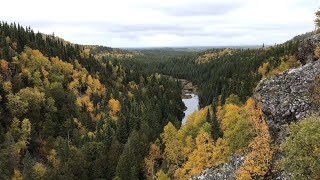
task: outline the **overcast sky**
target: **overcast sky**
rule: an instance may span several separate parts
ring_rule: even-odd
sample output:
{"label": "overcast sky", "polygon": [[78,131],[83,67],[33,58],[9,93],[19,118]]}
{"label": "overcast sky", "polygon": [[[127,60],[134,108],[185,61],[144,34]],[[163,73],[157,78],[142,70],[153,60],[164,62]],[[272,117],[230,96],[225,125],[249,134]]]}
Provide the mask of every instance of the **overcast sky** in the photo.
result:
{"label": "overcast sky", "polygon": [[314,30],[314,13],[320,5],[320,0],[153,0],[56,0],[52,1],[38,0],[14,0],[1,2],[0,20],[11,22],[15,21],[25,26],[30,25],[34,30],[49,34],[55,33],[55,35],[75,43],[84,44],[95,44],[116,47],[141,47],[186,46],[210,46],[233,45],[259,45],[264,43],[270,45],[283,42],[299,34]]}

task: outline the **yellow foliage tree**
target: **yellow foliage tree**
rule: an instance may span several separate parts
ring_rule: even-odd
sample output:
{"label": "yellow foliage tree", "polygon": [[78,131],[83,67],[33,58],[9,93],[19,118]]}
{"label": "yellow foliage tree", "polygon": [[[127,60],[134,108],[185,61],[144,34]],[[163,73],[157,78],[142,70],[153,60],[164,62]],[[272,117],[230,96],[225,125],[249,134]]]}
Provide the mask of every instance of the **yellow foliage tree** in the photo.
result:
{"label": "yellow foliage tree", "polygon": [[34,88],[26,87],[28,88],[21,89],[16,95],[18,96],[24,101],[28,103],[30,111],[32,109],[38,109],[42,106],[41,105],[45,100],[45,93],[40,91],[39,90],[38,88]]}
{"label": "yellow foliage tree", "polygon": [[65,75],[71,75],[73,72],[73,65],[69,63],[65,62],[64,62],[57,57],[52,57],[51,59],[52,65],[58,69],[59,69],[60,72]]}
{"label": "yellow foliage tree", "polygon": [[86,110],[91,113],[94,111],[94,105],[91,100],[90,97],[91,96],[85,95],[81,97],[78,97],[76,101],[76,105],[80,107],[86,107]]}
{"label": "yellow foliage tree", "polygon": [[110,107],[109,113],[111,117],[116,117],[117,113],[120,112],[121,108],[121,105],[119,101],[113,98],[109,100],[108,103],[109,109]]}
{"label": "yellow foliage tree", "polygon": [[18,169],[14,169],[14,172],[11,178],[11,180],[23,180],[22,174],[21,173]]}
{"label": "yellow foliage tree", "polygon": [[42,163],[36,162],[34,166],[33,167],[34,174],[36,179],[40,180],[44,179],[44,178],[46,172],[46,168]]}
{"label": "yellow foliage tree", "polygon": [[20,127],[20,120],[15,117],[15,119],[14,117],[11,123],[9,132],[10,132],[12,136],[16,139],[19,137],[21,132]]}
{"label": "yellow foliage tree", "polygon": [[[218,149],[217,153],[213,153],[213,149],[215,149],[214,143],[211,136],[211,126],[209,122],[207,122],[207,114],[212,111],[210,107],[206,107],[198,111],[193,113],[189,116],[185,125],[178,130],[174,127],[172,123],[168,123],[168,125],[164,127],[164,131],[161,135],[162,141],[165,146],[164,151],[164,158],[167,164],[169,169],[167,174],[171,177],[179,179],[185,179],[191,176],[190,173],[194,174],[203,170],[213,164],[220,162],[220,158],[212,159],[211,156],[219,157],[221,155]],[[226,148],[218,147],[221,149],[228,149]]]}
{"label": "yellow foliage tree", "polygon": [[89,48],[85,48],[80,54],[82,58],[86,59],[89,58],[90,54],[90,49]]}
{"label": "yellow foliage tree", "polygon": [[271,140],[267,125],[263,118],[261,109],[261,105],[259,104],[257,108],[252,110],[251,114],[251,118],[254,123],[254,128],[257,135],[249,145],[250,149],[251,147],[251,152],[247,155],[243,164],[237,171],[236,174],[238,179],[251,179],[251,177],[259,176],[262,177],[268,173],[270,169],[270,165],[272,158],[272,150],[270,145],[271,141]]}
{"label": "yellow foliage tree", "polygon": [[171,180],[171,179],[167,174],[162,171],[164,170],[160,170],[156,175],[157,178],[155,179],[160,180]]}
{"label": "yellow foliage tree", "polygon": [[8,73],[9,69],[9,63],[5,60],[0,60],[0,69],[1,71],[0,72],[5,75]]}
{"label": "yellow foliage tree", "polygon": [[19,159],[22,153],[27,149],[30,142],[31,128],[31,124],[29,120],[28,119],[24,119],[21,123],[19,119],[15,118],[13,118],[9,131],[10,133],[13,137],[14,143],[12,146],[12,155],[17,159]]}
{"label": "yellow foliage tree", "polygon": [[145,165],[145,170],[147,178],[147,179],[154,180],[155,180],[156,176],[156,168],[155,170],[156,162],[158,161],[162,158],[161,155],[161,151],[159,145],[155,144],[151,144],[149,149],[149,153],[147,157],[144,159]]}
{"label": "yellow foliage tree", "polygon": [[93,140],[96,136],[94,132],[89,131],[87,134],[88,138],[91,140]]}
{"label": "yellow foliage tree", "polygon": [[196,138],[196,146],[195,150],[191,153],[188,160],[183,167],[178,169],[174,174],[175,178],[180,179],[186,179],[191,176],[199,173],[207,167],[213,166],[215,161],[216,160],[212,159],[212,155],[214,150],[214,145],[212,139],[208,133],[204,131],[200,131],[197,137]]}
{"label": "yellow foliage tree", "polygon": [[269,62],[267,62],[263,63],[259,68],[258,71],[262,76],[262,78],[265,78],[267,76],[268,72]]}
{"label": "yellow foliage tree", "polygon": [[188,161],[184,164],[184,166],[176,170],[174,177],[177,179],[187,179],[194,175],[198,174],[205,170],[207,168],[218,165],[219,164],[225,162],[229,159],[230,153],[227,143],[223,139],[219,138],[216,143],[213,142],[212,137],[208,133],[203,130],[201,130],[196,138],[196,144],[195,148],[192,152],[188,157]]}
{"label": "yellow foliage tree", "polygon": [[39,50],[32,50],[32,49],[28,47],[27,46],[21,54],[19,58],[21,60],[23,67],[27,68],[31,72],[37,69],[39,70],[42,68],[40,67],[45,67],[47,70],[51,65],[49,59],[42,54]]}
{"label": "yellow foliage tree", "polygon": [[69,83],[68,88],[70,90],[76,95],[78,94],[79,80],[80,79],[75,78],[74,80]]}
{"label": "yellow foliage tree", "polygon": [[184,161],[184,158],[183,158],[181,153],[182,147],[181,141],[178,139],[177,134],[177,130],[170,121],[164,128],[164,132],[161,134],[161,138],[164,144],[165,144],[164,155],[165,160],[166,160],[169,165],[169,175],[172,175],[177,168],[181,166]]}
{"label": "yellow foliage tree", "polygon": [[31,124],[28,118],[27,120],[26,117],[21,123],[21,135],[20,140],[26,141],[28,142],[30,138],[31,132]]}
{"label": "yellow foliage tree", "polygon": [[93,112],[94,110],[94,104],[90,101],[86,104],[87,106],[87,111],[89,112]]}
{"label": "yellow foliage tree", "polygon": [[93,82],[93,79],[91,75],[88,75],[87,78],[87,84],[90,86],[92,86]]}
{"label": "yellow foliage tree", "polygon": [[225,140],[221,138],[217,139],[217,140],[215,144],[215,147],[212,155],[212,159],[216,160],[215,161],[215,165],[217,165],[228,161],[231,153],[229,146],[226,140]]}
{"label": "yellow foliage tree", "polygon": [[253,126],[251,121],[249,117],[249,111],[236,105],[230,104],[226,104],[224,110],[225,108],[225,112],[222,121],[221,126],[223,131],[224,137],[225,141],[226,140],[230,147],[231,152],[242,153],[246,151],[248,146],[248,145],[253,138],[254,137]]}
{"label": "yellow foliage tree", "polygon": [[52,149],[47,156],[48,163],[49,161],[50,163],[54,169],[58,169],[59,165],[60,165],[60,161],[57,156],[57,153],[55,149]]}

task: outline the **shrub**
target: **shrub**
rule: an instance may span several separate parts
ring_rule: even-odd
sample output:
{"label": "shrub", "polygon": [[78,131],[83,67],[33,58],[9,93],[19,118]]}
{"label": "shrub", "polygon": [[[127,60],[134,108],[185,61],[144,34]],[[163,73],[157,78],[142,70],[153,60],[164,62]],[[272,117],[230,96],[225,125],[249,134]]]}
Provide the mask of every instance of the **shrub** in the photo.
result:
{"label": "shrub", "polygon": [[289,129],[289,135],[286,140],[282,147],[284,151],[285,155],[280,164],[283,169],[290,174],[291,174],[293,179],[319,179],[320,177],[320,117],[310,116],[302,121],[292,124]]}

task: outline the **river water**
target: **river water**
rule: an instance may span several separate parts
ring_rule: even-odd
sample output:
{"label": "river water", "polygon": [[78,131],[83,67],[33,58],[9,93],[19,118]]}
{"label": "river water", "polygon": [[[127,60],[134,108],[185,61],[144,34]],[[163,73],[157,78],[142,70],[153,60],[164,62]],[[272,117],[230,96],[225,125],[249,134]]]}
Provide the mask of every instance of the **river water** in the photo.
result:
{"label": "river water", "polygon": [[199,109],[199,99],[198,95],[193,94],[189,94],[193,97],[192,98],[186,99],[182,99],[182,100],[187,108],[184,112],[185,114],[185,116],[182,121],[182,125],[184,125],[186,122],[188,116],[195,111],[198,111]]}

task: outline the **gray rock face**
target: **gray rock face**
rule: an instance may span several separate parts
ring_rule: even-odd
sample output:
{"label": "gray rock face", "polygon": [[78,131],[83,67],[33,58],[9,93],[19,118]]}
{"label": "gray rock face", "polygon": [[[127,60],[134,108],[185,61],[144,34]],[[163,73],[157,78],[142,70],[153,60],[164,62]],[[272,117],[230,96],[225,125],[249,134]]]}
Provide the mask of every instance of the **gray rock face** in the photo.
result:
{"label": "gray rock face", "polygon": [[298,50],[298,58],[301,62],[303,64],[311,63],[312,62],[316,60],[317,60],[314,55],[314,51],[315,47],[319,46],[320,44],[320,34],[317,34],[303,40]]}
{"label": "gray rock face", "polygon": [[[314,113],[319,114],[319,106],[312,103],[310,89],[316,78],[320,76],[320,60],[315,59],[314,52],[315,47],[320,46],[320,34],[314,35],[302,41],[298,54],[298,59],[302,62],[303,66],[295,69],[289,69],[275,76],[261,80],[255,90],[254,97],[256,101],[262,101],[262,110],[269,128],[269,130],[275,144],[279,144],[282,143],[286,136],[288,127],[291,122],[297,121],[301,120],[309,114]],[[191,178],[191,180],[224,180],[235,179],[235,172],[242,164],[244,160],[244,157],[238,156],[232,156],[230,162],[222,164],[216,167],[209,168],[200,174]],[[283,172],[279,172],[275,171],[270,174],[270,178],[275,179],[285,179],[283,180],[291,179],[289,175]],[[273,155],[273,161],[271,167],[273,169],[275,162],[283,157],[283,154],[276,152]]]}
{"label": "gray rock face", "polygon": [[270,132],[276,143],[281,142],[286,134],[286,128],[290,122],[300,120],[308,114],[312,112],[316,112],[315,105],[313,105],[310,96],[310,86],[314,81],[316,77],[320,75],[320,61],[315,61],[307,64],[298,68],[294,69],[287,70],[273,77],[262,80],[256,88],[255,93],[255,99],[262,101],[262,110],[266,121],[269,126]]}
{"label": "gray rock face", "polygon": [[244,157],[236,155],[232,156],[231,155],[230,161],[229,163],[225,163],[220,165],[216,167],[210,168],[206,170],[200,174],[189,179],[192,180],[231,180],[236,179],[235,176],[235,171],[241,166],[244,161]]}

